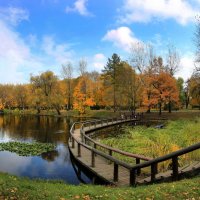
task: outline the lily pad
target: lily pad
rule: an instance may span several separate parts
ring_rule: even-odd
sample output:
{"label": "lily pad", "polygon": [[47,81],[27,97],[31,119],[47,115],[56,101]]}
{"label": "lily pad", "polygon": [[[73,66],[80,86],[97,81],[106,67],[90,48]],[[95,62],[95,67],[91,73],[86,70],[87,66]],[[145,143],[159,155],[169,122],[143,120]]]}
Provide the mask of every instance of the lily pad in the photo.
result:
{"label": "lily pad", "polygon": [[47,143],[41,143],[37,142],[33,143],[15,142],[9,142],[5,143],[0,143],[0,151],[7,151],[14,152],[21,156],[38,156],[44,153],[55,150],[56,146],[55,144]]}

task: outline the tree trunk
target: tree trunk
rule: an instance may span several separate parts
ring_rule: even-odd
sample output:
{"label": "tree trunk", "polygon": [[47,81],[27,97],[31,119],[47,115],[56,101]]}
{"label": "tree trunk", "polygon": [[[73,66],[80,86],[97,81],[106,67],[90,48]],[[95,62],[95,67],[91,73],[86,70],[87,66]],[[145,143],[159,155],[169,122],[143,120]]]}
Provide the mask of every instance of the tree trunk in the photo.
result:
{"label": "tree trunk", "polygon": [[60,115],[61,115],[60,109],[58,108],[56,108],[57,114]]}
{"label": "tree trunk", "polygon": [[169,100],[168,109],[169,113],[171,113],[171,100]]}
{"label": "tree trunk", "polygon": [[69,94],[68,95],[68,105],[67,110],[71,110],[71,84],[69,79],[68,86],[68,90]]}
{"label": "tree trunk", "polygon": [[[150,105],[149,103],[147,113],[150,113],[151,106]],[[150,101],[150,95],[148,93],[148,101]]]}
{"label": "tree trunk", "polygon": [[114,100],[113,98],[114,102],[113,101],[114,105],[114,109],[113,107],[115,113],[116,111],[116,93],[115,82],[114,85]]}
{"label": "tree trunk", "polygon": [[163,114],[162,113],[161,102],[159,104],[159,115]]}
{"label": "tree trunk", "polygon": [[37,109],[37,114],[40,114],[40,110],[41,111],[39,107]]}
{"label": "tree trunk", "polygon": [[186,109],[188,109],[189,103],[189,97],[186,97],[185,104],[186,102]]}
{"label": "tree trunk", "polygon": [[147,109],[146,113],[150,113],[151,112],[150,109],[150,104],[148,107],[148,111]]}

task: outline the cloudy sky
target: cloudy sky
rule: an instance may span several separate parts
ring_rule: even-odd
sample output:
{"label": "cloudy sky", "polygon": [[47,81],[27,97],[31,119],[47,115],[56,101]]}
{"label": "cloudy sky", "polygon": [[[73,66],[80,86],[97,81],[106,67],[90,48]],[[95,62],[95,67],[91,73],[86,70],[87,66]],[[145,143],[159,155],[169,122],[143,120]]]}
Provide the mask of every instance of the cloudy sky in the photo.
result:
{"label": "cloudy sky", "polygon": [[195,49],[194,40],[194,34],[196,23],[195,17],[199,15],[200,9],[200,0],[34,0],[30,1],[24,0],[0,0],[0,83],[25,83],[29,81],[30,74],[36,74],[49,70],[54,71],[57,75],[61,76],[61,65],[69,61],[73,63],[74,67],[78,65],[78,61],[82,58],[86,59],[88,63],[88,71],[96,70],[101,71],[106,63],[108,57],[111,57],[113,53],[118,53],[123,60],[129,60],[130,56],[130,47],[132,43],[140,41],[154,44],[156,54],[166,57],[167,45],[175,45],[181,56],[181,67],[176,76],[181,76],[186,80],[192,73]]}

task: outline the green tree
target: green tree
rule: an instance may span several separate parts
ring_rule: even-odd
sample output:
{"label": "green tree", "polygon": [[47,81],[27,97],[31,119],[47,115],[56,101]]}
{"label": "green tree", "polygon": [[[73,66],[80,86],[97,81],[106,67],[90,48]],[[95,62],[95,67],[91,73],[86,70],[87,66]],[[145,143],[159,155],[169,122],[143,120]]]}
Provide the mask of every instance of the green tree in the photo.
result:
{"label": "green tree", "polygon": [[105,81],[107,81],[107,83],[111,84],[113,88],[113,108],[114,112],[116,112],[117,106],[116,96],[117,88],[117,77],[119,69],[121,65],[121,60],[119,56],[115,53],[114,53],[111,58],[108,58],[108,61],[106,66],[104,67],[103,74]]}
{"label": "green tree", "polygon": [[179,92],[179,97],[182,107],[185,103],[185,99],[184,86],[184,82],[183,78],[179,77],[178,77],[177,81],[177,85]]}

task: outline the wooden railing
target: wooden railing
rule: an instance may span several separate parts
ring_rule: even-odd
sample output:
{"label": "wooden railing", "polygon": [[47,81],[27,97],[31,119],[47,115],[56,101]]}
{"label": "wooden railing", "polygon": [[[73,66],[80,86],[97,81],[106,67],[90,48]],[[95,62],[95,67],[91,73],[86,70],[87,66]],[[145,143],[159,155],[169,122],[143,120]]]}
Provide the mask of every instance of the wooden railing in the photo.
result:
{"label": "wooden railing", "polygon": [[196,143],[196,144],[190,146],[179,150],[166,155],[161,157],[156,158],[152,160],[133,166],[130,172],[130,185],[135,185],[136,183],[136,181],[137,171],[143,169],[141,168],[150,167],[151,169],[151,182],[154,182],[156,179],[156,175],[158,172],[157,167],[159,162],[160,163],[169,160],[173,161],[172,162],[172,178],[173,180],[177,180],[179,177],[179,171],[178,167],[179,167],[178,161],[178,157],[185,154],[189,153],[196,150],[200,149],[200,143]]}
{"label": "wooden railing", "polygon": [[[129,183],[131,186],[135,186],[137,182],[136,180],[137,176],[141,174],[141,169],[148,167],[152,168],[151,169],[151,182],[154,182],[156,179],[156,175],[158,172],[158,164],[167,160],[172,160],[172,179],[177,180],[179,176],[178,163],[178,157],[182,155],[196,150],[200,148],[200,143],[191,146],[174,152],[164,156],[153,159],[140,155],[130,153],[104,145],[90,138],[87,134],[98,129],[105,128],[105,127],[127,122],[136,121],[141,118],[140,114],[135,116],[130,116],[123,119],[117,119],[95,120],[83,122],[75,122],[72,126],[70,130],[70,140],[72,143],[72,148],[74,148],[76,142],[77,146],[77,153],[78,157],[81,157],[81,147],[88,149],[91,153],[91,167],[94,168],[95,166],[95,156],[97,155],[105,158],[108,162],[113,163],[113,181],[117,183],[119,174],[118,172],[119,166],[126,168],[129,172],[130,176]],[[113,152],[129,157],[136,159],[136,165],[134,166],[123,161],[117,159],[113,156]],[[81,137],[81,140],[74,137],[74,131],[77,125],[79,125]],[[99,150],[98,147],[104,148],[104,151]],[[140,163],[141,160],[146,162]],[[89,140],[90,144],[87,144]]]}

